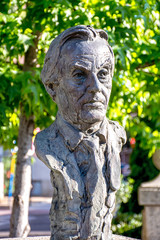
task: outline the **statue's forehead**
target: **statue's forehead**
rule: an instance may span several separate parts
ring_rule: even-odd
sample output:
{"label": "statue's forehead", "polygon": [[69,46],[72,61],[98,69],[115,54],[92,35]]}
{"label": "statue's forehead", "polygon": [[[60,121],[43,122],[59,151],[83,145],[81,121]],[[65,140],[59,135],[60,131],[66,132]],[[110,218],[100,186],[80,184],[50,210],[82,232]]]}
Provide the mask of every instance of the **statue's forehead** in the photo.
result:
{"label": "statue's forehead", "polygon": [[103,66],[107,65],[111,66],[111,58],[110,54],[105,54],[105,55],[100,54],[96,57],[94,54],[88,55],[89,54],[83,55],[85,54],[81,55],[74,56],[70,59],[71,61],[70,60],[69,65],[70,67],[74,66],[72,67],[77,67],[84,68],[90,70],[94,67],[99,68]]}
{"label": "statue's forehead", "polygon": [[89,70],[97,68],[98,69],[103,65],[105,64],[111,66],[112,58],[112,56],[106,41],[98,38],[99,39],[97,39],[93,41],[82,41],[78,39],[74,39],[68,42],[62,47],[61,52],[61,62],[68,70],[75,66],[85,68]]}
{"label": "statue's forehead", "polygon": [[96,38],[95,40],[91,41],[86,41],[78,39],[73,39],[64,44],[61,50],[61,54],[63,58],[63,55],[71,56],[84,55],[92,55],[96,57],[100,55],[107,54],[107,53],[111,55],[110,50],[109,50],[107,42],[104,39],[100,38]]}

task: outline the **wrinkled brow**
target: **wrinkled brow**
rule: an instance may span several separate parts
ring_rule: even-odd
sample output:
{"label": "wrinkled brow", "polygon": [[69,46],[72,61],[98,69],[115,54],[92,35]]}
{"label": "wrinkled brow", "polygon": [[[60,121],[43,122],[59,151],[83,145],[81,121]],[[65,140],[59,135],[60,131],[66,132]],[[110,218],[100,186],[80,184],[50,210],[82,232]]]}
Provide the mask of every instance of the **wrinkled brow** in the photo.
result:
{"label": "wrinkled brow", "polygon": [[79,68],[83,70],[91,70],[92,66],[91,63],[87,63],[81,62],[83,63],[79,62],[77,62],[73,65],[75,68]]}
{"label": "wrinkled brow", "polygon": [[76,60],[72,62],[70,66],[72,67],[70,68],[77,68],[88,71],[92,69],[92,65],[93,63],[87,60],[80,59],[82,60]]}
{"label": "wrinkled brow", "polygon": [[112,61],[110,57],[107,57],[107,60],[105,57],[104,62],[102,62],[99,66],[99,63],[95,64],[98,66],[96,66],[98,69],[104,67],[104,68],[107,67],[112,68]]}

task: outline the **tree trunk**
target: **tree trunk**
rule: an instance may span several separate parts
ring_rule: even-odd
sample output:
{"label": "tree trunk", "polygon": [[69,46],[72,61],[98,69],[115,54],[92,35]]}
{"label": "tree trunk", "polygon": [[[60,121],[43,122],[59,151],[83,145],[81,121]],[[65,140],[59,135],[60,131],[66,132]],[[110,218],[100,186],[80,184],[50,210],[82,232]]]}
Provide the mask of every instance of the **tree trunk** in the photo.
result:
{"label": "tree trunk", "polygon": [[[30,193],[31,187],[31,157],[29,154],[29,150],[31,149],[32,139],[34,127],[34,115],[27,118],[23,109],[23,103],[20,108],[21,112],[20,119],[20,123],[18,139],[18,149],[16,169],[15,186],[15,190],[14,199],[11,217],[10,224],[10,237],[26,237],[30,231],[30,227],[28,222],[29,200]],[[34,76],[34,72],[33,67],[35,67],[37,58],[37,49],[38,41],[40,37],[40,33],[38,31],[34,40],[34,45],[29,47],[28,51],[25,54],[25,60],[23,68],[23,71],[32,71]]]}
{"label": "tree trunk", "polygon": [[29,119],[28,120],[21,110],[20,123],[18,141],[18,149],[17,160],[16,169],[15,186],[15,190],[14,199],[11,218],[10,223],[10,237],[27,237],[28,234],[30,230],[30,227],[28,221],[29,198],[30,194],[31,184],[31,157],[29,154],[29,149],[31,149],[32,138],[34,127],[34,125],[33,116],[29,117]]}

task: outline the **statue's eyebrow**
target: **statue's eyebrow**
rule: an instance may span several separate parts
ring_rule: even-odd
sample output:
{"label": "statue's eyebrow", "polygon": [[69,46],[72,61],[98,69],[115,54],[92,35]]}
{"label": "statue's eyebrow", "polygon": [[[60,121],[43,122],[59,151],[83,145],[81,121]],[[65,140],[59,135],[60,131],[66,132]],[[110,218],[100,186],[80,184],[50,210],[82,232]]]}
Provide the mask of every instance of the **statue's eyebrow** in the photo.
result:
{"label": "statue's eyebrow", "polygon": [[88,71],[89,70],[88,66],[82,65],[84,64],[75,64],[73,67],[75,71],[77,68],[84,71]]}
{"label": "statue's eyebrow", "polygon": [[99,69],[103,67],[104,67],[104,68],[109,66],[110,69],[112,67],[111,60],[112,59],[108,58],[106,59],[105,60],[101,65],[97,67]]}
{"label": "statue's eyebrow", "polygon": [[85,71],[90,71],[92,68],[92,63],[87,61],[78,61],[74,62],[75,63],[71,66],[74,68],[78,68]]}

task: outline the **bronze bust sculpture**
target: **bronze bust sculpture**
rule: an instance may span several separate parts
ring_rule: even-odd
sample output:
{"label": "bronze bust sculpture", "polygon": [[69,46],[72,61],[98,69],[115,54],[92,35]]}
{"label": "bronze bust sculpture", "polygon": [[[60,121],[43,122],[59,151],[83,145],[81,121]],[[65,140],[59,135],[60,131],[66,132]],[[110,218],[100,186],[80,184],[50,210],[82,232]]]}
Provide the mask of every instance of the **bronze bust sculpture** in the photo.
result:
{"label": "bronze bust sculpture", "polygon": [[119,155],[122,145],[125,141],[125,131],[117,122],[111,121],[106,118],[106,111],[108,104],[111,91],[114,66],[114,57],[113,52],[107,41],[108,37],[106,32],[102,30],[96,30],[90,26],[86,26],[80,25],[66,30],[53,40],[47,53],[41,77],[47,91],[58,106],[58,112],[56,120],[51,126],[37,134],[35,143],[37,156],[44,162],[51,171],[51,180],[53,187],[53,198],[50,212],[51,230],[51,240],[76,239],[81,239],[112,240],[112,235],[110,229],[115,200],[115,194],[120,186],[120,159]]}

